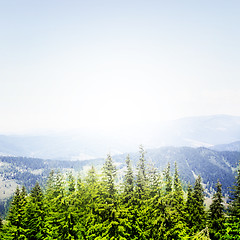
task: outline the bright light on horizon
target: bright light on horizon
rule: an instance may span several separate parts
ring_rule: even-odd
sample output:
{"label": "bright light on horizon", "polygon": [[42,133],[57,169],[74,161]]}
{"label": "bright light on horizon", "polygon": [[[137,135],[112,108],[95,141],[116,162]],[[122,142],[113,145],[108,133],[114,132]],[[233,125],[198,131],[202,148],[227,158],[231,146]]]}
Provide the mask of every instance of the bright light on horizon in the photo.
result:
{"label": "bright light on horizon", "polygon": [[[157,123],[189,116],[219,114],[240,115],[240,79],[239,64],[240,56],[238,22],[240,18],[237,10],[240,3],[218,3],[217,10],[214,3],[193,3],[183,4],[175,0],[175,4],[156,2],[121,1],[121,3],[102,4],[94,0],[94,4],[85,2],[75,2],[43,1],[39,4],[27,0],[25,8],[22,3],[10,4],[6,2],[0,7],[0,18],[5,24],[0,34],[3,48],[0,57],[1,66],[0,123],[0,133],[30,132],[51,129],[59,131],[86,128],[99,128],[108,131],[126,126]],[[225,14],[223,19],[222,10]]]}

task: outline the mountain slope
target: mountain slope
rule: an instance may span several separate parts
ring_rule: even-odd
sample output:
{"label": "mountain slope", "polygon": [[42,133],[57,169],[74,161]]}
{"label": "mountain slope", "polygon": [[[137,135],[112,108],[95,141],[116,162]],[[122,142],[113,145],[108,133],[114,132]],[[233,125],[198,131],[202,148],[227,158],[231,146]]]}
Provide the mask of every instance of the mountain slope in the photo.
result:
{"label": "mountain slope", "polygon": [[[222,184],[223,193],[225,194],[229,193],[228,187],[232,186],[235,180],[235,170],[240,158],[240,152],[235,152],[223,151],[219,152],[208,148],[174,147],[162,147],[160,148],[147,150],[146,157],[146,163],[147,167],[154,166],[161,171],[164,170],[168,162],[171,164],[172,171],[174,171],[174,162],[177,162],[178,167],[181,179],[186,183],[194,184],[195,179],[197,175],[201,176],[205,187],[208,193],[212,193],[213,190],[218,179],[219,179]],[[105,159],[103,158],[81,161],[72,161],[46,160],[34,158],[18,157],[12,157],[2,156],[0,159],[0,214],[5,211],[4,206],[7,199],[12,195],[15,190],[17,185],[25,185],[27,189],[31,189],[37,181],[43,184],[46,180],[48,175],[51,170],[59,170],[65,173],[68,171],[74,171],[76,175],[80,170],[82,174],[93,165],[98,169],[99,169],[103,166]],[[113,159],[117,166],[119,177],[123,176],[126,169],[125,161],[127,154],[123,154],[113,156]],[[139,160],[139,152],[134,152],[129,154],[135,170]]]}
{"label": "mountain slope", "polygon": [[96,129],[84,129],[74,132],[70,132],[58,134],[54,133],[34,136],[22,135],[8,136],[0,135],[0,155],[22,156],[50,159],[75,160],[82,160],[103,157],[108,153],[114,154],[133,151],[141,144],[148,148],[153,148],[163,146],[181,146],[198,147],[203,146],[208,147],[220,144],[229,143],[240,140],[240,117],[224,115],[215,115],[213,116],[208,116],[192,117],[180,119],[163,124],[155,124],[143,126],[132,126],[128,128],[115,129],[114,131],[107,132]]}
{"label": "mountain slope", "polygon": [[219,151],[240,151],[240,141],[235,141],[237,142],[233,142],[228,144],[222,144],[216,145],[212,147],[211,148],[211,149]]}
{"label": "mountain slope", "polygon": [[[161,147],[163,148],[153,149],[147,150],[146,156],[147,162],[152,162],[156,168],[163,171],[169,161],[173,169],[174,165],[174,162],[177,162],[178,167],[181,178],[186,182],[193,184],[197,175],[201,176],[204,183],[210,192],[212,188],[214,188],[218,178],[222,184],[223,192],[225,193],[229,192],[228,187],[234,183],[235,170],[237,165],[240,158],[240,152],[220,152],[212,150],[207,148],[173,147]],[[113,158],[116,162],[121,163],[120,167],[124,167],[124,162],[127,155],[120,155],[118,156],[114,156]],[[138,154],[134,153],[129,155],[133,162],[133,165],[137,166],[138,158]]]}

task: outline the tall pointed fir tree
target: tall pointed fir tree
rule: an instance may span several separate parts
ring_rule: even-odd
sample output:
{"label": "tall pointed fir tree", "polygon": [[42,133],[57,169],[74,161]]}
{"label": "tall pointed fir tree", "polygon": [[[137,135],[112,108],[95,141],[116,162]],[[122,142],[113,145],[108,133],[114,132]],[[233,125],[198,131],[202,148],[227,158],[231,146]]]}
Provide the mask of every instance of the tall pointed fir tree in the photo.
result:
{"label": "tall pointed fir tree", "polygon": [[186,222],[189,229],[190,230],[192,229],[195,223],[194,216],[194,204],[193,193],[193,189],[191,185],[189,184],[188,183],[187,194],[187,199],[185,205],[185,222]]}
{"label": "tall pointed fir tree", "polygon": [[143,199],[145,194],[147,183],[146,169],[145,164],[145,153],[144,149],[142,145],[140,145],[140,155],[139,162],[137,168],[136,185],[136,192],[137,196],[139,199]]}
{"label": "tall pointed fir tree", "polygon": [[164,178],[165,186],[165,195],[168,195],[172,193],[172,182],[171,171],[171,167],[169,161],[167,165],[167,166],[164,172],[164,176],[165,180]]}
{"label": "tall pointed fir tree", "polygon": [[129,200],[133,197],[134,185],[134,179],[133,172],[131,164],[130,156],[128,154],[126,160],[127,170],[124,178],[123,189],[123,201],[124,203],[128,203]]}
{"label": "tall pointed fir tree", "polygon": [[174,231],[173,230],[172,237],[174,238],[178,236],[182,236],[184,235],[184,231],[183,230],[186,226],[185,220],[184,203],[184,199],[182,186],[179,175],[178,171],[178,167],[176,162],[174,163],[175,167],[173,183],[172,199],[171,203],[170,214]]}
{"label": "tall pointed fir tree", "polygon": [[25,235],[26,229],[24,229],[24,224],[23,224],[25,208],[26,200],[26,195],[27,195],[25,187],[23,186],[21,190],[21,192],[18,187],[17,187],[12,201],[8,216],[9,225],[8,227],[10,234],[14,236],[14,239],[25,239]]}
{"label": "tall pointed fir tree", "polygon": [[135,227],[135,210],[134,181],[134,177],[131,162],[130,157],[128,154],[126,158],[126,163],[127,169],[125,173],[125,175],[123,183],[123,189],[122,194],[120,194],[121,199],[120,204],[121,202],[121,209],[119,209],[120,221],[120,228],[124,230],[125,233],[124,236],[127,239],[133,239],[135,235],[136,230]]}
{"label": "tall pointed fir tree", "polygon": [[85,235],[89,237],[85,239],[96,239],[101,233],[101,226],[100,224],[102,220],[101,213],[99,209],[102,203],[102,197],[100,194],[100,189],[99,178],[94,167],[92,166],[89,170],[85,179],[85,184],[84,184],[78,180],[78,183],[77,192],[79,196],[78,200],[81,200],[80,204],[82,205],[78,206],[81,208],[80,212],[80,216],[81,222],[83,226],[82,230],[82,234],[85,238]]}
{"label": "tall pointed fir tree", "polygon": [[200,230],[205,228],[206,224],[206,215],[204,203],[204,189],[203,189],[200,176],[198,176],[195,182],[195,183],[192,196],[193,198],[193,217],[195,224],[195,225],[193,230],[195,231]]}
{"label": "tall pointed fir tree", "polygon": [[173,197],[175,202],[178,206],[178,208],[183,205],[183,191],[181,183],[179,176],[177,164],[175,161],[175,170],[174,174],[173,189]]}
{"label": "tall pointed fir tree", "polygon": [[72,229],[71,219],[69,219],[69,207],[67,199],[66,187],[64,181],[63,176],[59,171],[55,174],[50,174],[47,185],[46,194],[46,201],[48,201],[47,210],[46,208],[47,213],[46,217],[45,226],[47,230],[48,238],[52,239],[64,239],[68,240],[76,238],[75,233]]}
{"label": "tall pointed fir tree", "polygon": [[216,192],[213,197],[212,202],[209,209],[209,215],[208,217],[209,221],[210,235],[211,239],[219,239],[222,233],[221,233],[224,226],[225,217],[224,216],[224,209],[222,191],[222,186],[218,179],[216,186]]}
{"label": "tall pointed fir tree", "polygon": [[134,217],[132,223],[133,221],[133,234],[136,238],[137,239],[146,239],[146,232],[147,226],[148,224],[146,211],[147,211],[146,207],[148,196],[148,181],[146,168],[145,163],[146,162],[145,157],[146,152],[145,151],[142,145],[140,145],[140,149],[139,151],[140,155],[139,160],[137,167],[136,185],[135,190],[133,206],[133,215]]}
{"label": "tall pointed fir tree", "polygon": [[101,201],[98,205],[97,213],[100,217],[99,222],[93,226],[96,235],[104,237],[104,239],[117,239],[117,236],[121,237],[121,233],[119,230],[119,215],[118,211],[117,192],[115,184],[116,172],[116,167],[114,166],[112,158],[109,153],[103,167],[102,186],[100,190],[101,197]]}
{"label": "tall pointed fir tree", "polygon": [[1,216],[0,217],[0,230],[1,230],[3,226],[3,222]]}
{"label": "tall pointed fir tree", "polygon": [[26,208],[25,213],[24,221],[23,222],[26,228],[27,229],[26,234],[27,239],[31,240],[44,239],[44,237],[46,237],[44,226],[45,217],[46,211],[45,212],[44,198],[42,190],[38,182],[37,181],[35,185],[33,188],[30,193],[30,194],[27,198]]}
{"label": "tall pointed fir tree", "polygon": [[[234,186],[232,188],[231,194],[232,194],[231,198],[231,202],[230,202],[228,211],[229,215],[228,219],[227,217],[227,223],[226,221],[225,226],[224,235],[220,238],[223,239],[240,239],[239,233],[240,231],[240,160],[239,163],[237,167],[237,173],[235,178],[236,178]],[[233,236],[239,236],[237,237],[233,238],[235,237]]]}
{"label": "tall pointed fir tree", "polygon": [[4,234],[3,229],[3,221],[0,215],[0,239],[3,239]]}
{"label": "tall pointed fir tree", "polygon": [[232,195],[230,204],[229,209],[230,215],[233,217],[240,219],[240,160],[237,169],[237,173],[235,179],[235,184],[232,188],[232,192],[231,190]]}

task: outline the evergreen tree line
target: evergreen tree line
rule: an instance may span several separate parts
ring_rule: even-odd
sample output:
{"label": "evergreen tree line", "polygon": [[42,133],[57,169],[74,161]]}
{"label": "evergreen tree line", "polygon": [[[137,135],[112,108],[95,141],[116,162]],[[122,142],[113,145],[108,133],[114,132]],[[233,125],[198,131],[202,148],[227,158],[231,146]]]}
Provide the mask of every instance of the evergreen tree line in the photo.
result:
{"label": "evergreen tree line", "polygon": [[126,159],[126,170],[124,178],[121,184],[116,183],[117,172],[111,156],[107,156],[101,175],[97,174],[93,166],[84,177],[79,176],[76,180],[71,172],[65,177],[59,172],[51,172],[43,190],[37,182],[28,195],[24,187],[17,188],[6,220],[0,222],[0,239],[48,240],[53,239],[70,240],[85,239],[89,240],[98,239],[110,240],[114,239],[125,240],[133,239],[137,240],[180,239],[240,239],[240,167],[238,170],[230,204],[225,209],[223,199],[220,181],[216,185],[216,192],[212,199],[212,203],[207,211],[204,202],[204,190],[201,183],[201,176],[197,177],[194,186],[188,185],[187,191],[183,190],[176,163],[172,175],[170,163],[162,173],[158,172],[154,167],[146,168],[144,148],[140,147],[140,156],[135,175],[128,155]]}

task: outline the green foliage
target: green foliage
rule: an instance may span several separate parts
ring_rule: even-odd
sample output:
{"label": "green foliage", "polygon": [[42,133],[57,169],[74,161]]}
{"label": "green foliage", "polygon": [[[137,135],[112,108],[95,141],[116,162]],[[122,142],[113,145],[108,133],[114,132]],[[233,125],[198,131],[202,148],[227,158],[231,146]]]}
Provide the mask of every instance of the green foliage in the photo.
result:
{"label": "green foliage", "polygon": [[211,239],[239,239],[240,223],[236,208],[238,199],[238,173],[235,188],[235,194],[231,202],[230,215],[226,217],[223,206],[222,189],[219,181],[216,186],[217,190],[213,197],[208,216],[208,223],[206,219],[206,212],[204,204],[204,192],[200,176],[196,179],[194,187],[188,186],[186,199],[178,171],[177,163],[172,177],[169,163],[163,174],[164,178],[153,165],[146,169],[145,162],[145,151],[140,146],[140,155],[136,175],[132,169],[130,157],[125,158],[127,169],[121,187],[116,181],[117,171],[110,154],[106,159],[102,169],[102,174],[98,175],[94,167],[90,168],[86,176],[80,176],[76,179],[71,171],[65,175],[51,170],[44,191],[37,182],[28,195],[24,187],[21,190],[17,188],[12,201],[7,220],[2,225],[0,220],[0,239],[51,240],[55,239],[78,240],[109,240],[113,239],[126,240],[133,240]]}
{"label": "green foliage", "polygon": [[236,178],[235,185],[231,188],[233,189],[232,194],[232,200],[229,207],[230,215],[236,217],[236,218],[240,218],[240,160],[238,165]]}
{"label": "green foliage", "polygon": [[219,239],[219,235],[224,227],[225,218],[224,213],[224,211],[223,200],[221,183],[218,181],[216,185],[217,190],[213,197],[212,202],[210,206],[209,213],[209,217],[208,215],[209,220],[210,234],[212,239]]}
{"label": "green foliage", "polygon": [[201,178],[202,177],[198,176],[195,182],[194,188],[193,189],[191,185],[188,186],[187,195],[187,200],[185,204],[185,213],[186,211],[185,219],[187,226],[189,230],[189,234],[193,234],[198,232],[200,230],[204,229],[206,225],[206,215],[204,203],[204,190],[201,183]]}
{"label": "green foliage", "polygon": [[145,152],[142,145],[141,147],[140,145],[140,157],[137,169],[136,184],[136,190],[137,198],[142,199],[146,190],[147,179],[146,175],[145,160]]}
{"label": "green foliage", "polygon": [[172,191],[172,179],[170,171],[170,162],[169,164],[168,162],[167,167],[164,172],[165,180],[165,190],[166,194],[170,194]]}
{"label": "green foliage", "polygon": [[134,185],[134,179],[133,172],[131,164],[131,161],[129,155],[128,155],[126,159],[127,170],[125,176],[123,187],[123,194],[122,199],[123,197],[123,202],[126,203],[133,197]]}

